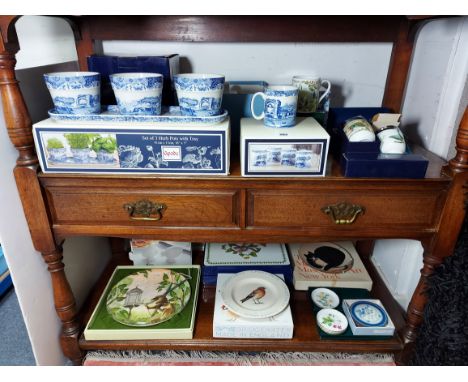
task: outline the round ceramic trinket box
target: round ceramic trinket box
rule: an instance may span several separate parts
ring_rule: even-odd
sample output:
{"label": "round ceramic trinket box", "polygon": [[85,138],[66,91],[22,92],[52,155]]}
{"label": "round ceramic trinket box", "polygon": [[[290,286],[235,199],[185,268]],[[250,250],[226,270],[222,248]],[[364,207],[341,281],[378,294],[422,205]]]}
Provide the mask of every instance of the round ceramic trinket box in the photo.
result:
{"label": "round ceramic trinket box", "polygon": [[317,323],[321,330],[328,334],[333,335],[337,335],[341,334],[345,332],[348,326],[348,322],[344,314],[334,309],[323,309],[318,312],[316,317]]}
{"label": "round ceramic trinket box", "polygon": [[311,296],[312,300],[316,306],[323,309],[326,308],[336,308],[339,304],[339,298],[337,294],[331,290],[326,288],[317,288],[312,291]]}
{"label": "round ceramic trinket box", "polygon": [[375,135],[374,130],[371,124],[367,120],[367,119],[361,116],[357,116],[349,119],[345,122],[343,129],[344,132],[348,138],[349,142],[371,142],[375,141]]}
{"label": "round ceramic trinket box", "polygon": [[351,315],[353,319],[358,325],[365,326],[377,326],[379,327],[386,326],[388,322],[388,318],[386,313],[382,307],[372,302],[368,301],[356,301],[351,305],[350,310]]}

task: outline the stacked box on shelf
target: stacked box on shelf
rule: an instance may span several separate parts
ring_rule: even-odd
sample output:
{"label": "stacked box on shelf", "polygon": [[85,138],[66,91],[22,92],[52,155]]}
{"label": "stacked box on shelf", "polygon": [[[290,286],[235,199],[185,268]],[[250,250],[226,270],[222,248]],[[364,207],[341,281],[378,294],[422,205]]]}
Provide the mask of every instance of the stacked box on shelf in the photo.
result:
{"label": "stacked box on shelf", "polygon": [[[217,277],[214,314],[213,319],[213,338],[258,338],[281,339],[289,339],[293,337],[293,331],[294,327],[291,310],[289,305],[281,312],[273,317],[263,318],[247,318],[241,317],[226,307],[222,298],[221,291],[226,282],[232,278],[233,274],[221,273]],[[282,274],[277,277],[284,278]]]}
{"label": "stacked box on shelf", "polygon": [[241,176],[270,177],[312,177],[325,176],[330,137],[326,130],[312,117],[297,117],[295,126],[287,128],[277,128],[265,127],[263,122],[252,118],[241,118],[241,143],[240,147],[241,165]]}
{"label": "stacked box on shelf", "polygon": [[327,129],[332,137],[332,144],[331,149],[336,158],[338,158],[340,162],[342,174],[347,177],[400,178],[424,178],[428,164],[428,160],[420,154],[413,154],[408,147],[407,152],[403,154],[388,154],[380,153],[380,142],[378,137],[374,142],[350,142],[343,130],[345,121],[354,117],[361,116],[369,120],[376,114],[381,113],[387,113],[392,112],[387,108],[331,108],[329,115],[328,125]]}
{"label": "stacked box on shelf", "polygon": [[192,264],[192,247],[190,242],[180,242],[156,240],[133,239],[130,241],[131,251],[128,256],[133,262],[134,265],[183,265]]}
{"label": "stacked box on shelf", "polygon": [[[97,115],[79,116],[58,115],[37,123],[33,127],[34,138],[41,167],[44,173],[72,173],[145,174],[150,173],[192,175],[225,175],[229,174],[230,122],[226,112],[224,116],[200,118],[169,114],[158,116],[126,116],[110,112],[106,112]],[[220,122],[210,124],[211,120]]]}
{"label": "stacked box on shelf", "polygon": [[136,266],[117,266],[112,275],[84,330],[84,336],[86,340],[140,340],[163,339],[192,339],[193,335],[198,297],[200,274],[200,265],[175,265],[166,267]]}
{"label": "stacked box on shelf", "polygon": [[248,270],[259,270],[276,274],[282,274],[287,284],[292,284],[292,270],[285,245],[274,243],[265,244],[251,243],[207,243],[205,250],[204,265],[202,271],[202,279],[204,284],[209,285],[216,285],[218,274],[223,273],[236,273]]}

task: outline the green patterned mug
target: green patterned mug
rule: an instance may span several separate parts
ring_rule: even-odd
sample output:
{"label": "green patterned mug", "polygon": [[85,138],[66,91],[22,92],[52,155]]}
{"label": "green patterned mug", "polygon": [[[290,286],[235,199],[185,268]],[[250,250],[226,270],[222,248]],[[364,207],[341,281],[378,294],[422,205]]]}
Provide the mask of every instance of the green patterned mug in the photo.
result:
{"label": "green patterned mug", "polygon": [[[331,83],[327,80],[321,80],[318,76],[310,75],[303,75],[299,76],[294,76],[291,83],[299,89],[298,97],[297,112],[302,113],[312,113],[316,111],[320,102],[329,94],[331,89]],[[320,89],[322,85],[326,85],[326,90],[320,98]]]}

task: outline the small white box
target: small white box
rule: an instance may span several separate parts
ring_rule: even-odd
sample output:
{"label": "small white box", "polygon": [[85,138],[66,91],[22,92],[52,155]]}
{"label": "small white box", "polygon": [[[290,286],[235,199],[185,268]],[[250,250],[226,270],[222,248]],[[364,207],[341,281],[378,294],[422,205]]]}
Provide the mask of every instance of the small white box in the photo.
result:
{"label": "small white box", "polygon": [[192,264],[192,259],[191,242],[185,242],[164,241],[156,240],[140,240],[134,239],[130,241],[131,247],[131,251],[129,254],[130,259],[133,261],[134,265],[187,265]]}
{"label": "small white box", "polygon": [[[344,312],[348,320],[348,322],[352,331],[353,335],[384,336],[391,336],[394,334],[395,328],[393,323],[390,317],[386,311],[380,300],[376,299],[344,299],[342,303],[343,312]],[[385,314],[387,321],[386,326],[361,326],[359,324],[351,313],[351,307],[354,302],[369,302],[379,306]]]}
{"label": "small white box", "polygon": [[[218,274],[215,299],[215,304],[213,322],[213,337],[218,338],[257,338],[280,339],[291,339],[293,335],[294,324],[292,318],[291,310],[289,306],[280,313],[275,316],[267,318],[251,319],[240,317],[231,311],[227,309],[221,296],[221,290],[224,285],[234,274]],[[283,279],[282,275],[276,275]]]}
{"label": "small white box", "polygon": [[330,136],[320,124],[312,117],[297,117],[295,126],[290,128],[272,128],[263,126],[263,121],[250,118],[241,119],[240,149],[241,153],[241,176],[266,176],[270,177],[299,176],[325,176]]}

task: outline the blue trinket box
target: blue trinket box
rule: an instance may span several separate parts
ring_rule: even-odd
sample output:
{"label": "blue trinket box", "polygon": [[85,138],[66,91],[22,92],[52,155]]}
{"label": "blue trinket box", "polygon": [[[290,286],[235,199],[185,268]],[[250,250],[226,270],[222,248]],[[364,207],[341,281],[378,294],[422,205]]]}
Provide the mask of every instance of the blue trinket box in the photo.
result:
{"label": "blue trinket box", "polygon": [[83,121],[59,122],[50,118],[33,125],[33,134],[40,165],[44,173],[83,173],[106,174],[143,174],[224,175],[229,173],[230,127],[229,118],[218,124],[206,126],[188,123],[126,122]]}
{"label": "blue trinket box", "polygon": [[288,284],[292,285],[293,274],[286,247],[284,244],[268,243],[270,244],[246,243],[207,243],[205,250],[204,263],[202,270],[202,280],[205,285],[215,285],[219,273],[236,273],[248,270],[259,270],[271,273],[282,274]]}
{"label": "blue trinket box", "polygon": [[343,175],[347,177],[385,178],[406,178],[415,179],[424,178],[428,165],[428,160],[421,155],[408,153],[404,154],[359,153],[343,153],[341,157],[341,170]]}
{"label": "blue trinket box", "polygon": [[87,57],[88,70],[101,73],[101,96],[102,104],[116,104],[115,97],[109,79],[109,75],[119,73],[129,73],[142,72],[159,73],[163,75],[164,79],[163,85],[162,104],[168,106],[172,106],[177,105],[177,99],[172,82],[173,75],[179,74],[179,55],[177,54],[162,56],[148,56],[126,57],[99,55],[92,55]]}
{"label": "blue trinket box", "polygon": [[394,334],[395,328],[393,323],[381,301],[377,299],[344,299],[342,302],[342,309],[348,320],[353,335],[358,336],[390,336]]}

